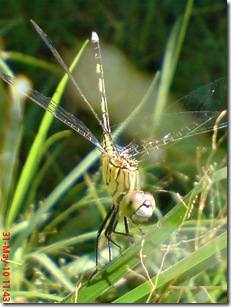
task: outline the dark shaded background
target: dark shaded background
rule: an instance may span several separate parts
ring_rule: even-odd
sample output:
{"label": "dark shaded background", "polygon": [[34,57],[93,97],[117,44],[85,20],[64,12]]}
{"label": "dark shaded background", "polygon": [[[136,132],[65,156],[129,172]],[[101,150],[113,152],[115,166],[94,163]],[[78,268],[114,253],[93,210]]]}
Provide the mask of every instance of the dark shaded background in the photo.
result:
{"label": "dark shaded background", "polygon": [[[163,1],[152,0],[148,1],[133,0],[128,2],[120,1],[96,1],[92,0],[62,1],[19,1],[0,1],[2,9],[0,13],[1,23],[1,46],[7,50],[15,50],[42,58],[53,59],[42,41],[36,38],[36,33],[28,20],[34,19],[47,34],[51,37],[54,44],[59,50],[73,48],[79,40],[84,40],[89,37],[92,30],[98,31],[102,40],[118,47],[137,68],[142,71],[147,71],[152,74],[160,68],[161,61],[167,38],[174,23],[184,12],[187,1],[180,1],[176,3],[167,0]],[[222,1],[202,0],[204,1],[195,1],[193,12],[187,32],[175,80],[174,87],[180,90],[183,84],[186,92],[224,75],[226,71],[226,28],[227,22],[226,3]]]}

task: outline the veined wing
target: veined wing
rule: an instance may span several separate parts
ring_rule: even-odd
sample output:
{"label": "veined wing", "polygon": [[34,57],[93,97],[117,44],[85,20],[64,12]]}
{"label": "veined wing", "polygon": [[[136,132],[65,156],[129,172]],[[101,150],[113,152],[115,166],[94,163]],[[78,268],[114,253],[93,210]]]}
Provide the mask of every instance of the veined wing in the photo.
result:
{"label": "veined wing", "polygon": [[[35,102],[41,107],[52,114],[55,117],[72,129],[77,132],[85,138],[96,146],[101,152],[105,152],[104,148],[102,146],[98,140],[82,121],[77,118],[72,114],[63,109],[62,107],[58,105],[50,98],[43,95],[37,91],[31,89],[27,93],[20,89],[19,91],[30,99]],[[16,80],[15,78],[4,73],[0,71],[0,78],[1,78],[7,83],[15,87]]]}
{"label": "veined wing", "polygon": [[[153,149],[158,149],[188,137],[214,130],[214,125],[218,129],[223,128],[227,126],[227,114],[222,113],[221,120],[216,123],[217,119],[221,112],[227,109],[227,78],[225,77],[201,87],[182,98],[169,107],[166,112],[159,118],[153,122],[153,119],[145,119],[145,124],[143,128],[144,132],[142,142],[133,141],[132,144],[124,148],[122,152],[132,155],[134,157],[138,157]],[[142,121],[139,121],[140,131],[142,128]]]}

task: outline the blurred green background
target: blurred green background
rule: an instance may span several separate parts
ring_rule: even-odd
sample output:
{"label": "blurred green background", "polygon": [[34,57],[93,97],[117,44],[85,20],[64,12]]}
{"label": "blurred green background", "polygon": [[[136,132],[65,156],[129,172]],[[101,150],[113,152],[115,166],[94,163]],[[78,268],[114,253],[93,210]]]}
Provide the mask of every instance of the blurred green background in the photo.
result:
{"label": "blurred green background", "polygon": [[[72,50],[78,42],[90,37],[91,30],[97,31],[103,41],[118,47],[135,67],[140,70],[152,74],[160,68],[161,61],[167,38],[171,28],[178,17],[182,15],[188,1],[180,1],[175,3],[171,1],[143,0],[145,1],[133,0],[128,2],[118,1],[96,1],[92,0],[62,1],[24,1],[0,1],[2,9],[0,13],[1,23],[1,47],[7,50],[13,50],[45,59],[53,62],[52,56],[44,44],[38,37],[30,23],[30,19],[35,20],[50,37],[58,50]],[[194,2],[194,7],[175,79],[174,85],[182,94],[218,78],[226,73],[226,54],[227,20],[226,3],[218,0],[214,1],[205,0]]]}

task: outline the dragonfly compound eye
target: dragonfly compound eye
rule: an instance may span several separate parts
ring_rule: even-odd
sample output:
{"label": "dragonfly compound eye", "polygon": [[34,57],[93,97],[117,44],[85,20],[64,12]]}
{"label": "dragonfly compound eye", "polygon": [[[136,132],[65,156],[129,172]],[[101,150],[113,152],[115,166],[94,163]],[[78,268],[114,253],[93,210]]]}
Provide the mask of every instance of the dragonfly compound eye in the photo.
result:
{"label": "dragonfly compound eye", "polygon": [[153,197],[150,193],[141,191],[134,190],[129,192],[126,196],[124,196],[123,202],[121,208],[121,210],[124,216],[129,217],[130,217],[133,223],[137,224],[142,223],[148,221],[153,214],[155,207],[155,201]]}

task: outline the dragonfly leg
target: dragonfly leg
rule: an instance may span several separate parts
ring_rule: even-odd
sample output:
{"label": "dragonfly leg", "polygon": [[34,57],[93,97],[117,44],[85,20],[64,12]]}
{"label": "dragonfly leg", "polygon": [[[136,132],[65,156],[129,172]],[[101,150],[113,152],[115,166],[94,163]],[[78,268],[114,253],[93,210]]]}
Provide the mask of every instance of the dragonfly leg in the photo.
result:
{"label": "dragonfly leg", "polygon": [[128,220],[125,216],[124,218],[124,223],[125,229],[125,233],[116,231],[115,230],[116,226],[115,228],[114,226],[113,233],[124,236],[128,237],[129,240],[131,244],[135,243],[135,240],[133,235],[131,233],[130,235],[128,224]]}
{"label": "dragonfly leg", "polygon": [[131,233],[130,235],[128,224],[128,220],[125,216],[124,218],[124,222],[126,234],[132,244],[135,243],[135,240],[133,235]]}
{"label": "dragonfly leg", "polygon": [[141,236],[145,235],[145,234],[141,228],[137,223],[136,225],[139,231]]}
{"label": "dragonfly leg", "polygon": [[108,241],[109,251],[109,262],[111,262],[111,250],[110,243],[112,243],[119,248],[121,254],[122,254],[121,250],[121,246],[114,241],[111,237],[112,233],[115,233],[115,229],[118,223],[119,216],[118,213],[118,207],[115,207],[113,214],[110,219],[110,221],[107,227],[106,228],[105,233],[105,237],[106,237]]}
{"label": "dragonfly leg", "polygon": [[97,272],[98,272],[99,268],[98,260],[99,256],[98,258],[99,250],[99,240],[103,230],[105,226],[111,215],[115,209],[115,206],[113,205],[108,212],[105,218],[100,226],[100,228],[98,230],[96,240],[96,263],[95,270],[91,276],[88,282],[88,285],[92,279]]}

